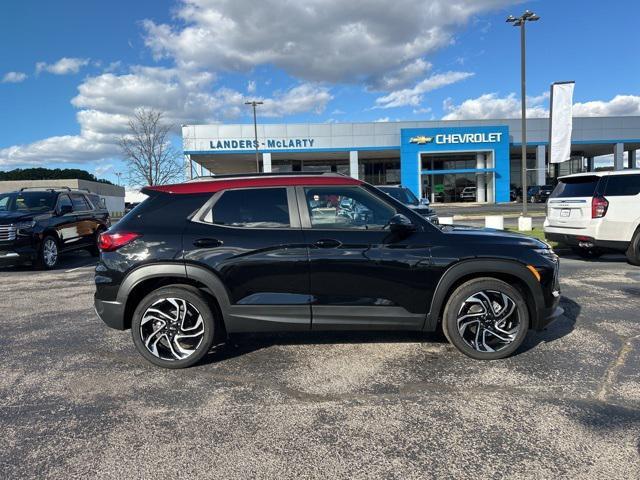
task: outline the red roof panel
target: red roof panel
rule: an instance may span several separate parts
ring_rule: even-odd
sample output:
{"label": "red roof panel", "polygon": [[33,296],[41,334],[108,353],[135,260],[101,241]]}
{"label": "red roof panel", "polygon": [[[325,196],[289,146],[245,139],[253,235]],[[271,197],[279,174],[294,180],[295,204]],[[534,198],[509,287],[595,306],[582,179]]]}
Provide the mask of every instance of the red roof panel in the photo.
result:
{"label": "red roof panel", "polygon": [[356,179],[344,176],[329,176],[319,175],[317,176],[283,176],[245,177],[213,179],[210,181],[204,181],[157,186],[145,187],[142,191],[155,191],[173,194],[185,194],[214,193],[223,190],[242,188],[261,187],[309,186],[354,185],[359,185],[364,183]]}

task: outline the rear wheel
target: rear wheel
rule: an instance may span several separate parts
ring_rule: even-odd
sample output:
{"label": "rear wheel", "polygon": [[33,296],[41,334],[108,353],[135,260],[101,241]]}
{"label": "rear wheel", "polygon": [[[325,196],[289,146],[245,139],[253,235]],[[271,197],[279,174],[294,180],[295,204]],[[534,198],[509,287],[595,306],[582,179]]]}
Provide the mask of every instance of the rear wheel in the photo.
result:
{"label": "rear wheel", "polygon": [[640,266],[640,228],[635,233],[633,238],[626,252],[626,256],[629,263],[633,265]]}
{"label": "rear wheel", "polygon": [[596,259],[600,257],[604,252],[596,247],[573,247],[572,250],[575,254],[585,259]]}
{"label": "rear wheel", "polygon": [[141,355],[155,365],[173,369],[190,367],[200,361],[210,349],[215,337],[215,316],[205,297],[196,287],[178,285],[160,288],[147,295],[136,308],[132,321],[132,335],[135,346]]}
{"label": "rear wheel", "polygon": [[94,235],[93,244],[87,249],[92,256],[97,257],[100,255],[100,251],[98,247],[99,239],[100,234],[107,230],[103,229],[105,228],[99,228],[95,233]]}
{"label": "rear wheel", "polygon": [[529,318],[528,309],[523,295],[514,287],[500,280],[491,278],[477,278],[464,283],[453,292],[446,305],[442,321],[443,331],[448,340],[463,353],[472,358],[482,360],[491,360],[504,358],[510,355],[522,344],[529,327]]}

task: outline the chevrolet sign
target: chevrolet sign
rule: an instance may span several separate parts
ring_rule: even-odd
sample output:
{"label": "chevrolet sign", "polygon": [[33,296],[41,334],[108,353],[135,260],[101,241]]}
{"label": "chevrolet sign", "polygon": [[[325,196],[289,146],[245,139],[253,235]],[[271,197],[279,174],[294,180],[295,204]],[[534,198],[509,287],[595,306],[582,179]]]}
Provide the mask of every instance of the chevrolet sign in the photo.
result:
{"label": "chevrolet sign", "polygon": [[420,136],[415,136],[410,138],[409,142],[411,143],[420,144],[418,145],[430,143],[433,141],[433,137],[429,137],[422,135]]}
{"label": "chevrolet sign", "polygon": [[469,133],[459,134],[455,133],[449,134],[439,134],[435,136],[435,144],[456,144],[479,143],[497,143],[501,141],[502,137],[502,132],[493,132],[491,133]]}

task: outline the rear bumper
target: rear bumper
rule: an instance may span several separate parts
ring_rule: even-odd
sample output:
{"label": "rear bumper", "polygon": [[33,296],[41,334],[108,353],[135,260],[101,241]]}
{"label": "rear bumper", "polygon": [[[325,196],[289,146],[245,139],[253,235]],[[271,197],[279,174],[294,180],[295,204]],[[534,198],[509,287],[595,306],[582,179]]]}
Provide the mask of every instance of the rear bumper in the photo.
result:
{"label": "rear bumper", "polygon": [[94,305],[96,313],[101,320],[109,327],[119,330],[124,330],[129,327],[125,325],[124,318],[124,306],[122,303],[115,301],[106,301],[94,297]]}
{"label": "rear bumper", "polygon": [[581,235],[561,233],[552,232],[545,229],[545,236],[547,240],[553,241],[572,247],[580,246],[581,243],[591,243],[595,246],[600,248],[618,251],[626,251],[629,246],[629,242],[622,241],[600,240],[588,235]]}

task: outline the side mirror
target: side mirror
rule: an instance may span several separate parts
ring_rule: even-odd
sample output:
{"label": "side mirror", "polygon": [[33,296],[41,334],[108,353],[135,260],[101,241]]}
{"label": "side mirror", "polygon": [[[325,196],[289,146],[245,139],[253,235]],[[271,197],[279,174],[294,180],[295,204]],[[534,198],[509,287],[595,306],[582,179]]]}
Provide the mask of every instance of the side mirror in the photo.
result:
{"label": "side mirror", "polygon": [[394,233],[401,234],[406,234],[416,231],[416,226],[405,215],[398,213],[393,216],[389,221],[390,231]]}
{"label": "side mirror", "polygon": [[63,215],[67,214],[72,213],[73,210],[71,205],[61,205],[59,209],[59,215]]}
{"label": "side mirror", "polygon": [[430,205],[430,202],[428,198],[421,198],[420,200],[420,204],[423,205],[427,206]]}

